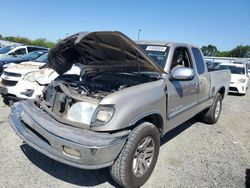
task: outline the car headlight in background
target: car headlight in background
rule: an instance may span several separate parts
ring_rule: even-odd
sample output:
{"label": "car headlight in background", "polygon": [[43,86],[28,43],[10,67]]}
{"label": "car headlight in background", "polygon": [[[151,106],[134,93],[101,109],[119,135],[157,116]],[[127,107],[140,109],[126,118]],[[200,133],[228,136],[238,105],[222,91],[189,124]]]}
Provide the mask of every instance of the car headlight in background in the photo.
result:
{"label": "car headlight in background", "polygon": [[246,79],[240,79],[239,78],[238,83],[245,83],[246,81]]}
{"label": "car headlight in background", "polygon": [[37,70],[39,71],[35,71],[27,73],[24,77],[23,80],[26,80],[31,82],[35,82],[35,81],[44,77],[44,72],[45,74],[44,70]]}
{"label": "car headlight in background", "polygon": [[93,104],[86,102],[77,102],[71,106],[67,114],[67,119],[74,122],[81,123],[93,126],[101,126],[109,122],[113,116],[115,110],[113,106],[109,106],[103,105],[98,106],[97,104]]}

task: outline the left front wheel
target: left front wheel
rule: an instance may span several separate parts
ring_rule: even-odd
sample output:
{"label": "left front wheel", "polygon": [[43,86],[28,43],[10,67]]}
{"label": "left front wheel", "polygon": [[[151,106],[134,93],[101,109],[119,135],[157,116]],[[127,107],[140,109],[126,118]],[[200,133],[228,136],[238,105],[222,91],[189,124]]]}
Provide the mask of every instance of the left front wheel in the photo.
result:
{"label": "left front wheel", "polygon": [[143,122],[134,129],[131,133],[125,146],[113,165],[110,169],[111,176],[117,183],[124,187],[139,187],[143,185],[147,180],[151,174],[155,166],[158,157],[160,145],[160,137],[159,130],[152,124],[148,122]]}

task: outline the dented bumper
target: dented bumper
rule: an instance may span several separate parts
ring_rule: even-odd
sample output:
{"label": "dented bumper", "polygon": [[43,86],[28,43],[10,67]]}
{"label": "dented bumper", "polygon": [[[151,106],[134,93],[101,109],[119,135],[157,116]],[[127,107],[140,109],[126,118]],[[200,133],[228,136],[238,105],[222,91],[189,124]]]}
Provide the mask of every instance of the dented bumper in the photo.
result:
{"label": "dented bumper", "polygon": [[45,112],[38,108],[33,102],[28,100],[29,101],[22,101],[14,104],[9,115],[9,121],[11,126],[20,138],[33,148],[47,156],[57,161],[80,168],[87,169],[96,169],[111,166],[121,151],[125,143],[129,133],[129,131],[119,132],[114,134],[95,132],[90,130],[82,129],[70,126],[57,122]]}

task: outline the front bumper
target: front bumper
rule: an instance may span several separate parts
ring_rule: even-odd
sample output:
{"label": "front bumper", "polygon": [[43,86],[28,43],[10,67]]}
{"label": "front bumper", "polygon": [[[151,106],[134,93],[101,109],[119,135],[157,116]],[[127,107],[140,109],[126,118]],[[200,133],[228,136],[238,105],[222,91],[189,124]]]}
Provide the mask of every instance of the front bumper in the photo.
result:
{"label": "front bumper", "polygon": [[247,86],[247,84],[245,83],[230,83],[229,92],[242,94],[246,94]]}
{"label": "front bumper", "polygon": [[[29,145],[38,151],[51,158],[60,162],[83,169],[97,169],[111,166],[121,151],[128,137],[129,131],[120,132],[112,134],[96,132],[89,130],[77,128],[60,123],[56,121],[45,112],[39,109],[32,101],[28,100],[26,101],[22,101],[14,104],[9,115],[9,121],[11,126],[20,138]],[[77,156],[67,153],[63,148],[70,148],[79,154]]]}
{"label": "front bumper", "polygon": [[[0,92],[3,96],[4,97],[8,98],[14,97],[18,99],[35,99],[37,95],[41,95],[43,90],[45,86],[40,85],[36,82],[32,82],[21,80],[14,86],[8,86],[1,84],[0,85],[1,88],[4,88],[0,90]],[[3,90],[5,88],[6,91],[2,92],[1,90]]]}

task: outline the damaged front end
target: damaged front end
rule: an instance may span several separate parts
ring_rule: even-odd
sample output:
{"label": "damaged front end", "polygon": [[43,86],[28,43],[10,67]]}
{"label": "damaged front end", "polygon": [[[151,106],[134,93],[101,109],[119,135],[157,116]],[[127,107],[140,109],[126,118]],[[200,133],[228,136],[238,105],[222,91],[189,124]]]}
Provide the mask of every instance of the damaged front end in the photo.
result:
{"label": "damaged front end", "polygon": [[9,123],[18,136],[25,142],[38,151],[53,159],[72,166],[85,169],[96,169],[106,167],[112,165],[114,161],[125,144],[129,131],[121,131],[117,133],[103,133],[91,131],[87,129],[82,129],[64,124],[54,120],[51,116],[36,106],[32,100],[17,102],[13,106],[9,118]]}
{"label": "damaged front end", "polygon": [[[163,81],[159,82],[154,86],[148,83],[161,79],[162,70],[136,44],[120,32],[94,32],[92,33],[81,33],[68,37],[56,45],[51,49],[48,57],[49,61],[43,68],[53,68],[60,76],[45,88],[42,95],[34,101],[29,100],[20,102],[13,105],[9,118],[9,122],[17,134],[28,144],[44,154],[54,159],[73,166],[88,169],[95,169],[110,166],[119,154],[123,147],[131,130],[128,128],[129,124],[119,121],[119,117],[114,118],[117,110],[124,116],[123,109],[128,112],[124,106],[124,102],[121,106],[121,100],[128,100],[130,96],[139,96],[144,92],[153,92],[152,87],[162,87]],[[74,65],[79,65],[81,68],[81,75],[62,75]],[[148,102],[153,105],[158,103],[152,97],[148,97]],[[103,129],[98,129],[98,127],[104,127],[109,124],[113,124]],[[139,91],[135,86],[142,85]],[[145,102],[140,102],[141,105]]]}
{"label": "damaged front end", "polygon": [[102,126],[110,121],[115,112],[115,104],[104,105],[100,105],[101,100],[107,96],[117,91],[120,91],[126,88],[136,85],[148,82],[154,80],[154,78],[146,77],[140,77],[133,75],[117,73],[109,73],[105,72],[86,76],[85,74],[84,78],[78,77],[64,76],[50,84],[41,97],[36,102],[37,106],[43,109],[47,112],[54,118],[58,121],[64,123],[77,127],[90,129],[92,127]]}

